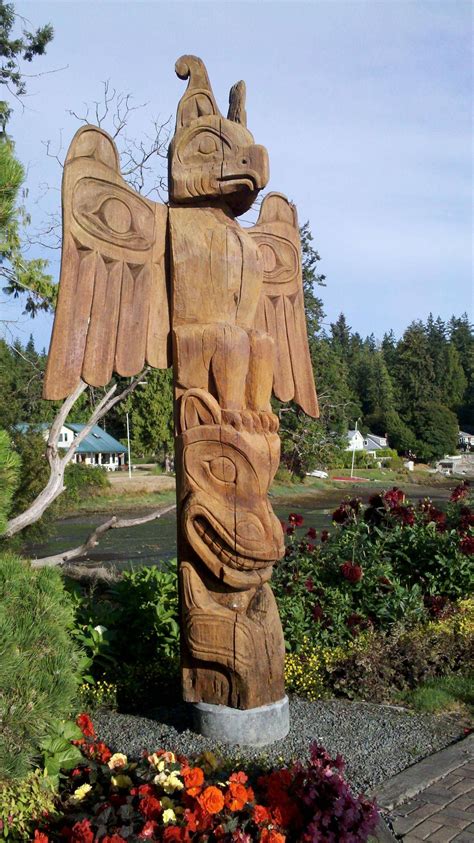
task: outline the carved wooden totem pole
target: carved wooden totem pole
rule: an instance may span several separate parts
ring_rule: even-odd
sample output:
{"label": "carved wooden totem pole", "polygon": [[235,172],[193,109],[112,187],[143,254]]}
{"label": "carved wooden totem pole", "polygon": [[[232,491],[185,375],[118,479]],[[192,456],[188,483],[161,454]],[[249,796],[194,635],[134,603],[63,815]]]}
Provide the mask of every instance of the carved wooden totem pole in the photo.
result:
{"label": "carved wooden totem pole", "polygon": [[71,394],[81,379],[94,386],[106,385],[114,373],[133,377],[145,366],[174,367],[179,565],[184,699],[201,707],[197,722],[203,731],[226,740],[238,740],[246,721],[237,719],[237,734],[222,713],[255,715],[251,723],[257,734],[247,740],[258,744],[283,736],[287,729],[284,687],[284,648],[281,624],[269,581],[274,563],[284,554],[283,533],[266,495],[279,464],[278,420],[270,406],[271,391],[282,401],[295,400],[311,417],[319,414],[306,335],[298,222],[294,206],[281,194],[271,193],[263,200],[257,225],[243,229],[235,218],[248,210],[269,179],[267,150],[256,144],[246,125],[244,82],[232,86],[227,119],[219,113],[203,62],[195,56],[184,56],[176,63],[177,76],[190,82],[178,106],[176,129],[169,151],[169,206],[158,204],[140,196],[125,183],[120,173],[117,149],[103,130],[87,124],[76,133],[68,153],[63,177],[63,247],[59,296],[44,386],[44,397],[55,400]]}

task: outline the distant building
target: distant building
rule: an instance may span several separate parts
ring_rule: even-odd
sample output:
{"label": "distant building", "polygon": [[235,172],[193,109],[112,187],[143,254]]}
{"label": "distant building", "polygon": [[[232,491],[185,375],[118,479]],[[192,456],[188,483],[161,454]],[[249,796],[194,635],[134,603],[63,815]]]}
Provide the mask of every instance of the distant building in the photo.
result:
{"label": "distant building", "polygon": [[362,451],[364,450],[370,454],[375,458],[377,454],[376,452],[388,447],[387,441],[386,437],[378,436],[369,432],[365,436],[358,430],[349,430],[347,433],[348,445],[345,450],[348,451]]}
{"label": "distant building", "polygon": [[465,451],[474,450],[474,435],[460,430],[459,432],[458,443],[460,448]]}
{"label": "distant building", "polygon": [[348,430],[347,434],[348,446],[345,450],[348,451],[360,451],[364,450],[364,438],[362,434],[359,430]]}
{"label": "distant building", "polygon": [[[116,470],[125,464],[125,457],[127,450],[121,443],[97,425],[95,425],[79,445],[73,457],[73,462],[86,465],[102,466],[108,470]],[[66,449],[70,446],[76,437],[84,428],[84,424],[67,423],[61,428],[58,439],[58,447]],[[44,423],[38,425],[24,423],[16,426],[23,432],[36,429],[40,430],[46,442],[49,435],[49,425]]]}
{"label": "distant building", "polygon": [[374,456],[376,451],[389,447],[388,445],[386,437],[382,437],[368,432],[364,439],[363,445],[365,450],[374,454]]}

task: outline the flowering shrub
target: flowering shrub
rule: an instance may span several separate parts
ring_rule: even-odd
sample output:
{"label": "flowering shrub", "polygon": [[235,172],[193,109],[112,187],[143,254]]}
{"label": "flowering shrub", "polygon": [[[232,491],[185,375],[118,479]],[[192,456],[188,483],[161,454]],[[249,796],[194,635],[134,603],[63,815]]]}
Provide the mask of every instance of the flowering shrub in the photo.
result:
{"label": "flowering shrub", "polygon": [[151,753],[145,752],[140,762],[131,762],[121,753],[113,753],[97,741],[92,723],[88,715],[81,715],[78,721],[84,736],[80,743],[85,761],[71,772],[62,790],[55,815],[47,813],[34,829],[30,839],[40,843],[67,841],[71,843],[123,843],[129,839],[187,843],[192,841],[234,843],[292,843],[323,839],[351,843],[366,841],[377,824],[378,814],[374,804],[363,797],[353,795],[343,775],[344,763],[340,757],[333,759],[320,746],[312,745],[309,764],[297,763],[249,778],[243,770],[229,772],[222,767],[212,753],[205,753],[194,762],[182,756],[161,750]]}
{"label": "flowering shrub", "polygon": [[393,700],[398,694],[415,688],[421,683],[432,678],[470,670],[474,661],[474,598],[460,602],[456,607],[445,605],[441,617],[421,624],[408,631],[399,626],[390,633],[365,632],[344,646],[331,647],[315,644],[305,638],[299,652],[287,654],[285,662],[285,683],[288,690],[312,700],[334,695],[350,698],[363,698],[378,702]]}
{"label": "flowering shrub", "polygon": [[436,613],[444,603],[451,603],[469,594],[472,588],[471,573],[474,538],[474,515],[468,505],[469,486],[464,482],[455,489],[446,512],[439,511],[428,498],[414,507],[406,500],[403,491],[395,488],[371,497],[366,507],[356,498],[343,500],[333,513],[334,530],[322,532],[319,539],[314,528],[305,529],[301,515],[293,512],[283,526],[288,539],[285,557],[276,567],[273,584],[281,615],[287,648],[297,652],[307,639],[318,645],[332,647],[346,644],[366,630],[387,631],[397,623],[408,628]]}

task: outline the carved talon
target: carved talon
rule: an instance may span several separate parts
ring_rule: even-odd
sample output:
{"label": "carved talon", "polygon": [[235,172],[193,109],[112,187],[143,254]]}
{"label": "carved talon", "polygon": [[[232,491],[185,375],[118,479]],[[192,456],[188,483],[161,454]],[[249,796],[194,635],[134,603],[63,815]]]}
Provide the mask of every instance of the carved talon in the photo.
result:
{"label": "carved talon", "polygon": [[242,423],[245,430],[251,434],[254,430],[254,413],[248,410],[243,410],[241,416],[242,414]]}
{"label": "carved talon", "polygon": [[259,417],[261,428],[262,428],[264,433],[268,433],[271,432],[270,429],[270,423],[269,414],[266,412],[261,412],[259,413]]}
{"label": "carved talon", "polygon": [[269,419],[270,428],[270,432],[275,433],[277,433],[279,429],[280,422],[279,417],[275,414],[270,412],[268,415]]}
{"label": "carved talon", "polygon": [[263,429],[262,420],[261,421],[261,416],[258,412],[252,411],[251,410],[251,414],[253,422],[253,427],[255,432],[257,433],[261,433]]}
{"label": "carved talon", "polygon": [[242,430],[243,425],[242,414],[236,411],[222,409],[222,423],[225,425],[229,425],[233,427],[238,431]]}

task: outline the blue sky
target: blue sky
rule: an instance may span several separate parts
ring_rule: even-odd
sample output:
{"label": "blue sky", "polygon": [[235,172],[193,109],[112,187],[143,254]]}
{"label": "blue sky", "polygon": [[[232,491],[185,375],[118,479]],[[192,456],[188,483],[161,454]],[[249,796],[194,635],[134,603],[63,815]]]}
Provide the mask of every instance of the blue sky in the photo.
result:
{"label": "blue sky", "polygon": [[[24,111],[17,104],[10,128],[19,158],[28,167],[28,207],[36,227],[41,227],[46,212],[59,211],[61,170],[45,153],[43,141],[57,142],[61,131],[66,147],[78,125],[66,109],[83,110],[82,103],[101,98],[101,79],[149,104],[135,114],[130,133],[138,138],[149,130],[151,117],[173,115],[185,84],[174,75],[174,62],[184,52],[203,57],[221,110],[226,109],[229,86],[242,77],[246,80],[248,124],[256,139],[269,149],[271,178],[268,189],[284,192],[297,204],[300,222],[309,219],[328,286],[321,292],[329,324],[343,310],[354,330],[379,337],[392,327],[398,336],[412,319],[425,319],[430,311],[445,318],[472,309],[472,56],[472,4],[461,0],[388,0],[289,2],[66,2],[16,2],[16,10],[36,26],[51,21],[56,34],[46,56],[31,64],[31,73],[66,68],[30,80]],[[32,330],[38,345],[48,345],[52,318],[21,319],[13,329],[24,341]],[[35,247],[28,254],[50,257],[52,275],[58,277],[59,255]],[[2,316],[16,320],[22,309],[1,300]]]}

